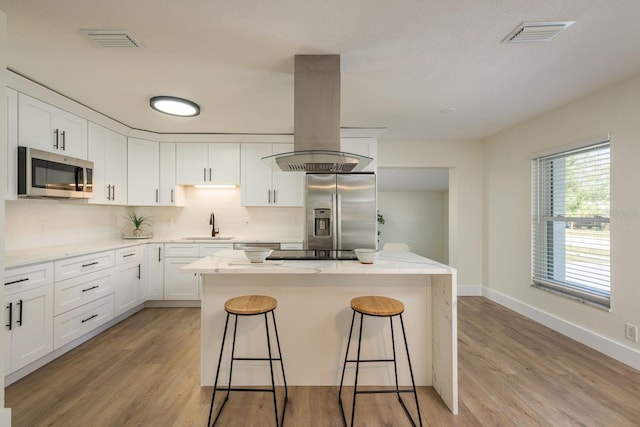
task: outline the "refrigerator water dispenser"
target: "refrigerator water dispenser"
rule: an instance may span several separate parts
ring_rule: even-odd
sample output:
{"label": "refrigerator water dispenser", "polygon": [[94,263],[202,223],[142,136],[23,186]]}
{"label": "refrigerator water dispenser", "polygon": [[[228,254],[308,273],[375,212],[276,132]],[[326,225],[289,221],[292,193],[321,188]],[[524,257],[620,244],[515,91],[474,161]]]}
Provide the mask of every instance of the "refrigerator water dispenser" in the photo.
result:
{"label": "refrigerator water dispenser", "polygon": [[313,210],[314,220],[314,237],[331,237],[331,209],[322,208],[318,208]]}

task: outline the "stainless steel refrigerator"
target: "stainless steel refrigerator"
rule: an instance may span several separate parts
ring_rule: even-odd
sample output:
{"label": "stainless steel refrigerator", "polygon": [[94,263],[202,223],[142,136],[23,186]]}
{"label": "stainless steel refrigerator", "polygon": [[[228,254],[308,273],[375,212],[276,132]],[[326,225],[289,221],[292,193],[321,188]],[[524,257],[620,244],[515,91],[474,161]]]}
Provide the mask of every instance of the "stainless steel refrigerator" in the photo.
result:
{"label": "stainless steel refrigerator", "polygon": [[377,223],[376,178],[374,173],[311,173],[306,175],[306,238],[305,243],[307,249],[348,250],[359,248],[377,248]]}

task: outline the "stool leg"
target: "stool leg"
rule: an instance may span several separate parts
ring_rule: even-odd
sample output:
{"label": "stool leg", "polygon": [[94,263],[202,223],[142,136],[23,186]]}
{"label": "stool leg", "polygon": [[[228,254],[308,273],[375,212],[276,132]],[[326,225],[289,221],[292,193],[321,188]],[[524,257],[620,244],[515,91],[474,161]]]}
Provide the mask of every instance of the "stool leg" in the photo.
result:
{"label": "stool leg", "polygon": [[285,414],[288,398],[288,391],[287,387],[286,378],[283,362],[281,349],[275,317],[274,310],[271,311],[274,329],[278,351],[281,367],[283,377],[283,381],[285,390],[284,403],[282,419],[282,424],[284,424],[284,420]]}
{"label": "stool leg", "polygon": [[412,382],[413,392],[415,399],[416,407],[418,415],[419,425],[422,427],[422,419],[420,414],[420,410],[418,400],[417,392],[415,384],[413,372],[409,354],[408,344],[407,341],[402,314],[400,314],[400,319],[405,346],[406,353]]}
{"label": "stool leg", "polygon": [[229,374],[229,379],[227,393],[227,399],[228,397],[230,392],[232,380],[232,376],[235,357],[235,349],[237,330],[238,319],[238,315],[234,314],[235,318],[234,324],[234,328],[232,344],[231,358]]}
{"label": "stool leg", "polygon": [[352,407],[351,426],[355,425],[354,424],[356,403],[357,389],[359,370],[361,350],[361,344],[363,325],[363,315],[361,312],[360,317],[360,324],[359,331],[358,346],[356,364],[356,370],[354,386],[353,401]]}
{"label": "stool leg", "polygon": [[270,338],[267,313],[264,313],[266,335],[268,354],[269,365],[271,378],[272,389],[274,408],[276,427],[280,426],[279,425],[277,404],[274,375],[273,368],[273,359],[272,355]]}
{"label": "stool leg", "polygon": [[[211,420],[213,412],[215,398],[218,381],[220,371],[220,367],[222,358],[227,330],[229,319],[229,313],[227,313],[223,335],[222,340],[216,375],[214,383],[212,398],[210,409],[209,417],[207,426],[211,426]],[[225,402],[228,397],[228,392],[226,397]],[[222,409],[221,406],[220,413]],[[214,422],[215,425],[215,419]]]}
{"label": "stool leg", "polygon": [[[345,355],[342,374],[341,379],[339,390],[339,398],[340,406],[342,407],[341,393],[342,391],[344,377],[346,369],[346,365],[349,351],[352,334],[355,317],[356,313],[357,312],[353,311],[352,319],[350,329],[347,345]],[[345,420],[345,425],[346,423],[346,418]],[[344,412],[343,415],[344,417]]]}
{"label": "stool leg", "polygon": [[395,343],[394,329],[393,324],[393,316],[389,316],[390,321],[391,335],[392,342],[393,360],[395,379],[396,393],[399,400],[401,400],[400,394],[399,391],[398,376],[397,363]]}

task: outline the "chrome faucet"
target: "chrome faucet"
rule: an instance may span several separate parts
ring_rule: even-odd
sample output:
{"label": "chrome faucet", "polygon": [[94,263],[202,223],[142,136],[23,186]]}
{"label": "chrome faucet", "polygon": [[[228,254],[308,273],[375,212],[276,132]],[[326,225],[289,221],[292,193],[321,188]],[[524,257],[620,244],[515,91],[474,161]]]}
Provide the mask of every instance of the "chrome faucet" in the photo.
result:
{"label": "chrome faucet", "polygon": [[212,212],[210,216],[210,220],[209,225],[213,226],[212,227],[211,237],[215,237],[219,232],[220,231],[216,229],[215,224],[215,216],[213,212]]}

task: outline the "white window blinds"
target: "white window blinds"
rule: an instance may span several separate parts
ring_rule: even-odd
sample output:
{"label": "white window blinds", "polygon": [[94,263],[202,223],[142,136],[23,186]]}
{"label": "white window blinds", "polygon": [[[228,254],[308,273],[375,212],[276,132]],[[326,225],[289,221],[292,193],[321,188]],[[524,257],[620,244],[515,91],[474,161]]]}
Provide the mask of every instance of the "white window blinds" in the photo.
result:
{"label": "white window blinds", "polygon": [[594,145],[534,159],[532,171],[532,279],[534,285],[610,308],[610,244],[609,227],[610,205],[610,145],[608,140]]}

